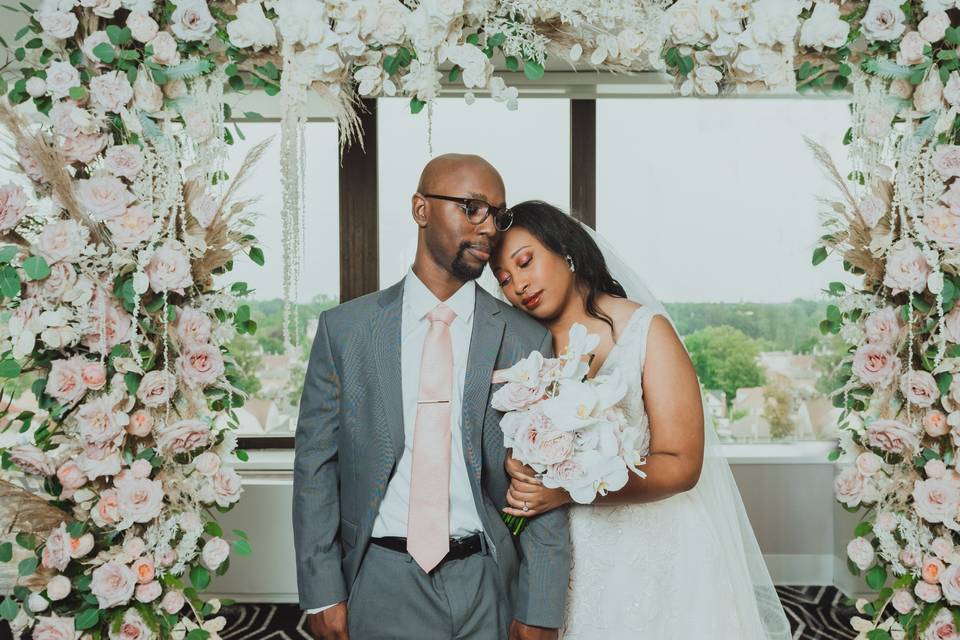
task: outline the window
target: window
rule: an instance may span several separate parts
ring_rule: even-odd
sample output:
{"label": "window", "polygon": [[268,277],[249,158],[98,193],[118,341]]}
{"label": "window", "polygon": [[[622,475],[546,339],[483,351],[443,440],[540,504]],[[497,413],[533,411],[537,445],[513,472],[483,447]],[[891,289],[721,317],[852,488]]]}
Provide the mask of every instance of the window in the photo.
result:
{"label": "window", "polygon": [[830,390],[830,366],[839,357],[837,341],[821,336],[818,327],[826,305],[821,290],[830,280],[845,280],[840,264],[811,265],[811,253],[820,234],[818,197],[834,194],[801,136],[807,136],[827,148],[843,173],[849,170],[841,140],[850,121],[847,102],[793,99],[719,100],[610,99],[597,101],[597,227],[670,309],[695,363],[723,440],[737,442],[833,438],[838,412],[825,394]]}
{"label": "window", "polygon": [[244,255],[236,257],[233,271],[221,277],[223,285],[238,281],[246,282],[254,292],[246,301],[258,326],[256,334],[237,336],[229,346],[245,373],[244,386],[252,395],[239,411],[241,436],[291,435],[296,425],[297,408],[307,362],[319,312],[337,304],[339,299],[339,212],[338,175],[339,155],[336,124],[329,121],[308,122],[306,127],[305,208],[302,242],[302,265],[297,305],[299,347],[288,354],[283,349],[282,238],[279,216],[282,200],[280,169],[280,128],[277,122],[240,123],[243,140],[234,132],[235,143],[229,150],[225,169],[231,177],[252,147],[269,137],[275,136],[251,176],[241,188],[239,199],[258,198],[254,209],[259,213],[252,233],[259,239],[266,263],[261,267]]}
{"label": "window", "polygon": [[[569,206],[569,101],[565,99],[528,99],[521,102],[517,111],[509,111],[504,104],[479,98],[470,106],[461,98],[442,98],[433,109],[433,156],[451,152],[479,154],[493,164],[504,178],[508,205],[528,199],[546,200],[566,210]],[[411,196],[415,192],[420,173],[431,157],[428,147],[428,122],[426,110],[417,115],[410,115],[408,99],[380,99],[378,105],[380,286],[386,287],[400,280],[413,260],[416,246],[416,226],[411,218]]]}

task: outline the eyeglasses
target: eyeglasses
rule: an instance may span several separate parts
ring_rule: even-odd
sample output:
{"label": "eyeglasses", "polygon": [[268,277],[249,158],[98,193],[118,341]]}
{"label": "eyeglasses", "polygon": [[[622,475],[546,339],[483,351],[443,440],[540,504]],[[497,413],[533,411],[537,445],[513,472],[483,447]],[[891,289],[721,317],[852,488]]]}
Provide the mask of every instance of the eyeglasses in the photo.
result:
{"label": "eyeglasses", "polygon": [[481,199],[465,198],[432,194],[421,194],[422,197],[443,200],[457,203],[466,216],[469,222],[476,225],[482,224],[491,214],[494,220],[494,224],[498,231],[502,232],[509,229],[513,221],[513,212],[508,208],[496,207]]}

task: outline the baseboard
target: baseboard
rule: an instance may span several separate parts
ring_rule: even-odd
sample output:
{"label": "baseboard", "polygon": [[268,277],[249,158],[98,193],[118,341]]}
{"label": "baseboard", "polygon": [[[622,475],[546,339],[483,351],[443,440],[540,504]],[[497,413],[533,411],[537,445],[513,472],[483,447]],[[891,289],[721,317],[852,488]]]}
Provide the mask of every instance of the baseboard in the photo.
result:
{"label": "baseboard", "polygon": [[253,593],[249,592],[237,593],[225,593],[205,592],[203,595],[206,600],[216,598],[222,600],[232,600],[239,603],[268,603],[272,604],[285,603],[299,603],[298,594],[294,592],[288,593]]}

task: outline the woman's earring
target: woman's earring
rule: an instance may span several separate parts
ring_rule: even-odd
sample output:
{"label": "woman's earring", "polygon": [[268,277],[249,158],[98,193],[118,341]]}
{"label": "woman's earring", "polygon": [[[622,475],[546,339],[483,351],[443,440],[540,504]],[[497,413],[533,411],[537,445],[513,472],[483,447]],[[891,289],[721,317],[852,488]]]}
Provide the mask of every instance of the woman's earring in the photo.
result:
{"label": "woman's earring", "polygon": [[567,263],[571,272],[575,272],[575,265],[573,260],[571,256],[569,254],[565,256]]}

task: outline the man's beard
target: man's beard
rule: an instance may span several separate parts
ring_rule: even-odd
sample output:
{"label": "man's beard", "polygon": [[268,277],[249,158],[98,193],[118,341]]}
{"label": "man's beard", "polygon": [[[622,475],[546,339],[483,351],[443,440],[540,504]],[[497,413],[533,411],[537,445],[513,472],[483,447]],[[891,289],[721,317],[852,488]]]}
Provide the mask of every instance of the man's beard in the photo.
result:
{"label": "man's beard", "polygon": [[451,271],[454,276],[463,281],[467,281],[476,280],[482,275],[485,263],[478,267],[472,266],[465,260],[465,252],[474,246],[469,243],[462,243],[451,265]]}

